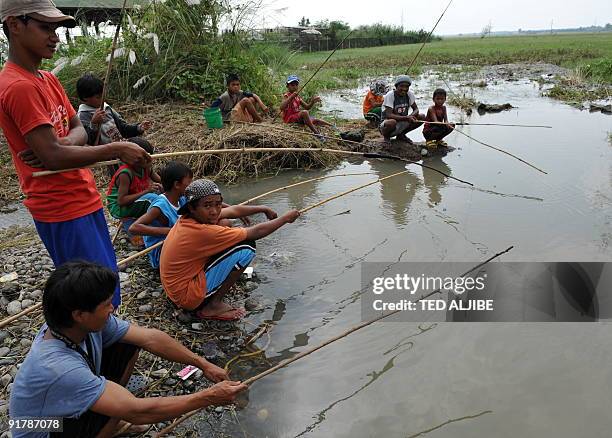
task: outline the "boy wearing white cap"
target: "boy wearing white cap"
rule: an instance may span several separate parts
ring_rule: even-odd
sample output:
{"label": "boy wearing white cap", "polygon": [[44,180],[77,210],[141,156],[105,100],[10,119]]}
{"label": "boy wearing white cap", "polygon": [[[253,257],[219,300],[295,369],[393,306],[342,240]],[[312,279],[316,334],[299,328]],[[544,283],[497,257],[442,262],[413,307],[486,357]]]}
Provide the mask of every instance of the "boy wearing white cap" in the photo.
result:
{"label": "boy wearing white cap", "polygon": [[[42,60],[53,58],[60,40],[55,31],[61,26],[72,27],[76,25],[75,19],[62,13],[50,0],[0,0],[0,16],[4,32],[9,42],[8,60],[0,73],[0,125],[6,137],[22,190],[26,197],[25,204],[32,215],[38,232],[56,266],[71,260],[80,259],[101,264],[117,271],[116,260],[102,208],[102,203],[91,170],[79,169],[36,178],[31,174],[42,167],[51,170],[79,168],[101,161],[119,158],[126,164],[144,166],[151,158],[140,146],[127,142],[120,142],[94,147],[83,147],[87,140],[87,135],[58,79],[49,72],[39,70]],[[112,301],[115,306],[120,304],[119,286]]]}

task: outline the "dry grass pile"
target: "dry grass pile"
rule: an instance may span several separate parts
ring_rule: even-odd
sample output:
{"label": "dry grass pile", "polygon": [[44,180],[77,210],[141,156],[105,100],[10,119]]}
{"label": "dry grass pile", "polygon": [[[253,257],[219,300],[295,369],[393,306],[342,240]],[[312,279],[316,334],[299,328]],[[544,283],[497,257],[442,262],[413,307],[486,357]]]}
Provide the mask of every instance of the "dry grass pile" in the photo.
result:
{"label": "dry grass pile", "polygon": [[[145,120],[154,121],[154,126],[146,135],[155,148],[156,153],[160,153],[212,149],[257,148],[343,148],[340,142],[328,141],[324,145],[312,135],[308,134],[304,127],[283,125],[278,119],[274,124],[269,120],[260,125],[232,125],[220,130],[209,130],[203,120],[201,107],[179,104],[159,104],[143,105],[139,103],[122,105],[115,108],[125,119],[132,123]],[[338,162],[342,157],[326,153],[267,153],[262,154],[242,153],[184,156],[177,158],[190,166],[197,177],[208,177],[228,183],[235,182],[241,178],[273,173],[289,168],[301,168],[306,169],[326,167]],[[2,137],[0,152],[0,175],[4,184],[0,187],[0,206],[21,199],[18,182],[4,138]],[[96,169],[96,178],[99,187],[102,191],[109,184],[105,169]],[[167,160],[155,161],[155,168],[161,168]]]}

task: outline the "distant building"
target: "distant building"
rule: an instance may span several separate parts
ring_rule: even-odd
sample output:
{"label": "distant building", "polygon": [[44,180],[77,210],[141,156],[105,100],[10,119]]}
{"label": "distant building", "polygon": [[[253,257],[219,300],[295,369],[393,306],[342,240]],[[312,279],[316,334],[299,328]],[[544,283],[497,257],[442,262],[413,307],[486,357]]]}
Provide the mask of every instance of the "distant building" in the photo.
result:
{"label": "distant building", "polygon": [[[55,3],[58,8],[65,13],[74,16],[79,22],[92,23],[98,24],[103,22],[110,21],[114,23],[118,21],[123,4],[123,0],[97,0],[93,2],[90,0],[56,0]],[[142,6],[148,4],[150,0],[127,0],[126,8],[131,9],[135,6]]]}

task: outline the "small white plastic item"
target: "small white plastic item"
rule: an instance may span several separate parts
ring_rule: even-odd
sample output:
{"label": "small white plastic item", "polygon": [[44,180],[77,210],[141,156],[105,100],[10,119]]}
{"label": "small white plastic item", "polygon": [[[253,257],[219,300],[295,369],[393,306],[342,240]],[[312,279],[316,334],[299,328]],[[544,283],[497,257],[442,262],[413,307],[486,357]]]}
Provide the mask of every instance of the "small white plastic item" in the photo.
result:
{"label": "small white plastic item", "polygon": [[245,275],[247,279],[251,279],[253,275],[254,271],[254,268],[250,266],[244,270],[244,275]]}
{"label": "small white plastic item", "polygon": [[182,381],[186,380],[191,376],[198,371],[198,368],[192,365],[189,365],[177,373],[177,376],[181,378]]}

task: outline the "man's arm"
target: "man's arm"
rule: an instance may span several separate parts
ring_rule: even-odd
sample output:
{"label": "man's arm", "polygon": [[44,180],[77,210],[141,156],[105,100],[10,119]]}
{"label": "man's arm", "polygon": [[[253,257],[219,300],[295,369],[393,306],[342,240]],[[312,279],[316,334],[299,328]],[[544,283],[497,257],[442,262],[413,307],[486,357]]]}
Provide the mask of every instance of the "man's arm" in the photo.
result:
{"label": "man's arm", "polygon": [[257,240],[267,236],[286,224],[294,222],[300,215],[299,210],[292,210],[275,219],[246,228],[247,234],[246,240]]}
{"label": "man's arm", "polygon": [[[152,160],[148,153],[137,145],[129,142],[116,142],[101,146],[83,147],[66,146],[60,143],[51,125],[41,125],[28,132],[25,136],[25,140],[33,153],[40,161],[46,169],[55,170],[84,167],[102,161],[119,158],[126,164],[144,166]],[[26,154],[30,151],[22,151]]]}
{"label": "man's arm", "polygon": [[413,121],[417,121],[419,120],[415,118],[419,115],[419,110],[417,105],[415,101],[411,106],[411,107],[413,110],[409,117],[410,119],[410,117],[414,119]]}
{"label": "man's arm", "polygon": [[145,131],[140,129],[140,124],[129,124],[121,115],[111,108],[111,113],[117,127],[123,138],[127,138],[136,137],[142,134]]}
{"label": "man's arm", "polygon": [[159,236],[163,237],[169,233],[171,228],[166,226],[164,227],[149,226],[163,214],[158,207],[152,207],[143,215],[136,220],[129,228],[129,232],[136,235]]}
{"label": "man's arm", "polygon": [[149,189],[138,192],[140,193],[129,194],[129,190],[131,182],[130,177],[124,172],[118,176],[119,181],[119,185],[117,195],[117,201],[118,205],[124,207],[132,204],[138,199],[145,194],[150,193],[154,190],[152,185],[149,186]]}
{"label": "man's arm", "polygon": [[68,146],[72,145],[77,146],[82,146],[86,144],[88,140],[88,135],[79,118],[76,114],[70,121],[70,129],[69,134],[65,137],[58,140],[60,144]]}
{"label": "man's arm", "polygon": [[304,102],[302,102],[302,107],[307,110],[310,110],[317,102],[321,102],[321,98],[319,96],[315,96],[311,98],[308,104],[307,104]]}
{"label": "man's arm", "polygon": [[105,389],[102,395],[90,409],[94,412],[113,418],[119,418],[134,424],[151,424],[175,418],[193,410],[213,405],[222,405],[232,403],[238,393],[246,389],[246,385],[237,382],[225,381],[194,394],[180,396],[147,398],[137,398],[125,388],[115,382],[107,381]]}
{"label": "man's arm", "polygon": [[393,112],[393,108],[389,107],[383,106],[383,113],[385,118],[388,119],[393,119],[397,121],[406,121],[409,119],[408,116],[403,116],[396,114]]}
{"label": "man's arm", "polygon": [[159,330],[130,325],[129,329],[120,342],[135,345],[159,357],[167,360],[173,362],[196,366],[202,370],[207,378],[216,382],[227,379],[227,373],[222,369],[204,359],[191,351],[167,334]]}
{"label": "man's arm", "polygon": [[274,219],[279,216],[271,209],[267,207],[263,206],[257,206],[237,205],[234,206],[229,206],[221,210],[220,219],[236,219],[244,217],[261,213],[264,213],[268,219]]}
{"label": "man's arm", "polygon": [[258,105],[263,112],[268,112],[269,108],[265,105],[261,99],[257,94],[253,94],[253,97],[256,101]]}

